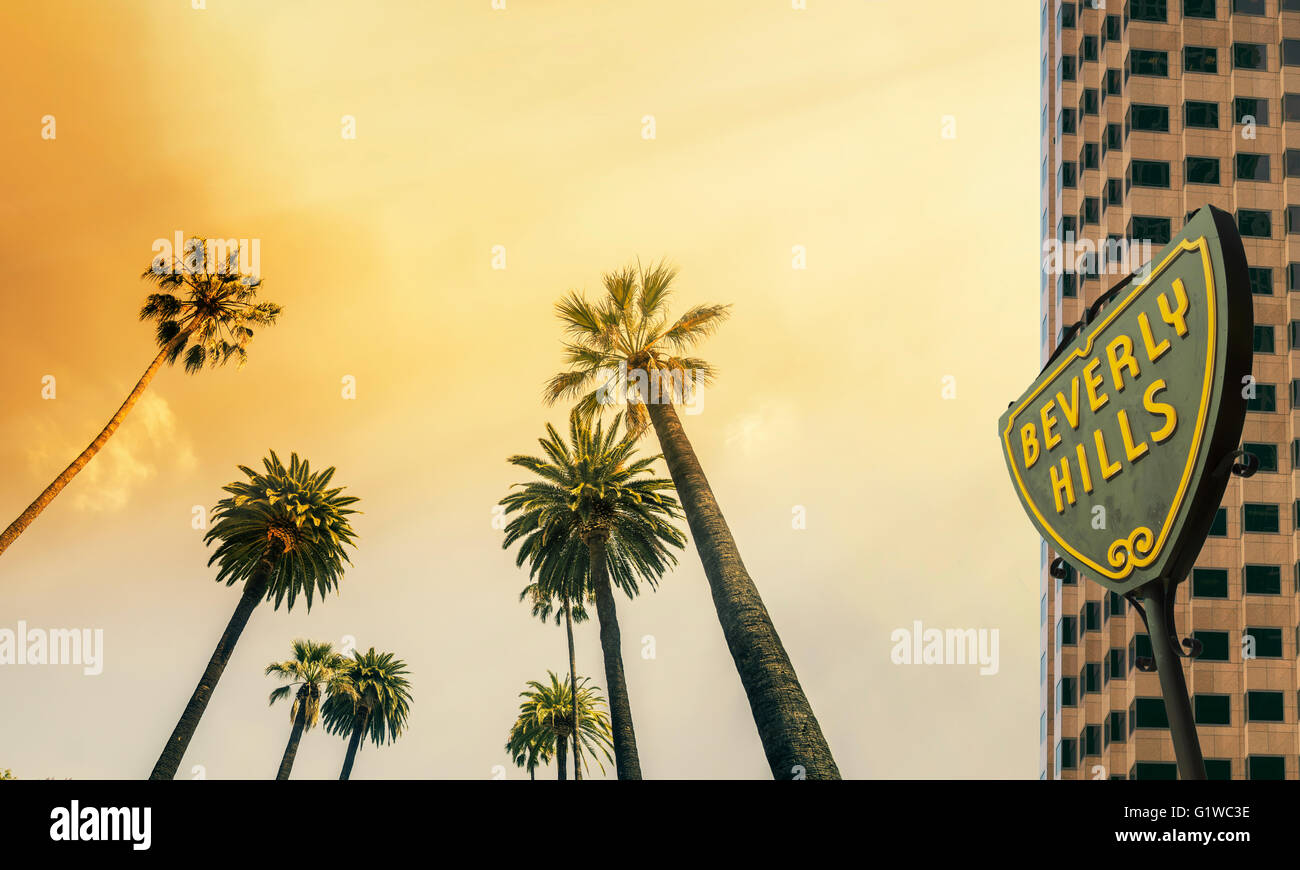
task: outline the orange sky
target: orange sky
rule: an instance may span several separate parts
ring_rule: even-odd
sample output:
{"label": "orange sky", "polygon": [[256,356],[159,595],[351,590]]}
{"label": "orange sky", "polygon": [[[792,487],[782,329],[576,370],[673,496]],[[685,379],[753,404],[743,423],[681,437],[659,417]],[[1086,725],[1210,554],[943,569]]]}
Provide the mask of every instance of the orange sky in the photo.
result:
{"label": "orange sky", "polygon": [[[994,428],[999,413],[1037,372],[1038,6],[1019,1],[992,15],[987,5],[810,0],[803,12],[784,2],[578,2],[344,3],[226,0],[120,3],[62,0],[0,12],[6,97],[0,104],[0,349],[0,520],[7,524],[100,428],[153,356],[149,328],[136,322],[153,241],[177,233],[260,239],[264,296],[285,306],[281,323],[255,339],[244,371],[164,372],[107,448],[0,560],[0,624],[104,629],[105,672],[91,678],[72,668],[0,666],[0,764],[21,777],[145,777],[233,610],[238,592],[215,584],[190,512],[270,448],[338,466],[337,480],[363,499],[359,547],[340,594],[307,612],[256,611],[184,761],[212,778],[271,777],[287,736],[287,709],[267,709],[264,664],[285,657],[295,635],[388,648],[410,664],[416,694],[410,730],[395,746],[360,753],[356,777],[488,777],[509,761],[502,748],[524,681],[565,667],[563,631],[534,622],[514,599],[525,581],[491,525],[491,508],[519,474],[505,463],[566,414],[541,405],[541,383],[561,365],[553,301],[639,255],[678,263],[677,311],[694,302],[734,302],[733,318],[701,349],[722,374],[686,427],[846,777],[1035,777],[1038,728],[1037,541],[1006,483]],[[618,604],[642,766],[648,777],[767,777],[767,767],[693,548],[657,592]],[[917,620],[934,627],[999,629],[1001,671],[892,665],[890,633]],[[295,776],[336,777],[344,742],[316,731],[305,736]],[[596,628],[579,629],[579,669],[604,685]],[[41,400],[42,376],[57,377],[57,400]],[[807,529],[791,530],[792,506],[807,507]],[[343,376],[356,377],[356,401],[340,398]],[[794,245],[806,246],[807,269],[790,268]],[[940,138],[942,116],[956,117],[957,138]],[[55,116],[56,139],[41,138],[42,116]],[[356,118],[356,140],[341,137],[342,116]],[[506,269],[491,268],[495,245],[505,246]],[[656,659],[641,658],[643,637],[654,636]],[[656,138],[641,137],[645,115],[655,116]],[[940,397],[950,374],[958,397]]]}

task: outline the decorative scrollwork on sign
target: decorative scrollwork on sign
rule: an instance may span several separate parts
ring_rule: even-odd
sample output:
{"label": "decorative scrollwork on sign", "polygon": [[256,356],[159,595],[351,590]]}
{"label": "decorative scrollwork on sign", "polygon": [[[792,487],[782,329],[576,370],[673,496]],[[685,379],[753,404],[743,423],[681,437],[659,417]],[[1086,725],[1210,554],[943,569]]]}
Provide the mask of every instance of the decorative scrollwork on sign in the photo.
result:
{"label": "decorative scrollwork on sign", "polygon": [[1151,563],[1154,557],[1153,548],[1155,539],[1152,530],[1144,526],[1139,526],[1132,531],[1127,538],[1116,539],[1108,548],[1107,557],[1109,564],[1119,572],[1120,577],[1127,576],[1134,568],[1143,567]]}

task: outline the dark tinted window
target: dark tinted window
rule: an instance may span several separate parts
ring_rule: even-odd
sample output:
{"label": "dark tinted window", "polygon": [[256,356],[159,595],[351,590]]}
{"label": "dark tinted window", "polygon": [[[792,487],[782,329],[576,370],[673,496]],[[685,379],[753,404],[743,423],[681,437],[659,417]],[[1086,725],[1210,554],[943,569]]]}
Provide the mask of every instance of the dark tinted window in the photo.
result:
{"label": "dark tinted window", "polygon": [[1216,185],[1220,183],[1219,162],[1218,158],[1202,157],[1190,157],[1186,157],[1185,173],[1185,181],[1189,184],[1203,184]]}

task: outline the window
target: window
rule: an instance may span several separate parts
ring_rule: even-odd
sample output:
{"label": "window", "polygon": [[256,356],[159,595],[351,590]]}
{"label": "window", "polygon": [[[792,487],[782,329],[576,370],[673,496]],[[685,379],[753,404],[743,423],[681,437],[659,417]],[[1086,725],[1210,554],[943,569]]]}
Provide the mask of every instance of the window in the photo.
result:
{"label": "window", "polygon": [[1087,601],[1084,610],[1085,617],[1084,619],[1085,631],[1092,632],[1097,632],[1102,630],[1102,606],[1100,601]]}
{"label": "window", "polygon": [[1231,780],[1231,759],[1205,759],[1204,762],[1208,780]]}
{"label": "window", "polygon": [[1271,214],[1267,211],[1244,209],[1238,209],[1237,216],[1239,231],[1242,236],[1258,238],[1271,238]]}
{"label": "window", "polygon": [[1122,74],[1120,70],[1116,69],[1108,69],[1106,73],[1105,82],[1105,94],[1115,96],[1121,95],[1122,91]]}
{"label": "window", "polygon": [[1249,123],[1248,119],[1253,119],[1253,123],[1258,126],[1267,126],[1269,122],[1268,109],[1268,103],[1267,99],[1249,98],[1235,98],[1233,102],[1234,109],[1233,113],[1234,123],[1239,124]]}
{"label": "window", "polygon": [[1184,72],[1196,73],[1217,74],[1217,49],[1212,47],[1194,46],[1185,46],[1184,51]]}
{"label": "window", "polygon": [[1079,109],[1080,115],[1097,115],[1099,112],[1099,94],[1097,89],[1093,88],[1084,88],[1081,96]]}
{"label": "window", "polygon": [[1075,4],[1072,2],[1065,2],[1061,9],[1061,27],[1071,29],[1076,27]]}
{"label": "window", "polygon": [[1247,503],[1243,505],[1243,531],[1249,533],[1278,533],[1280,529],[1279,524],[1279,506],[1275,504]]}
{"label": "window", "polygon": [[1244,590],[1246,594],[1281,595],[1281,571],[1280,566],[1272,565],[1248,565],[1244,565]]}
{"label": "window", "polygon": [[1265,16],[1265,0],[1233,0],[1232,12],[1241,14],[1261,16]]}
{"label": "window", "polygon": [[1153,658],[1153,652],[1149,635],[1145,633],[1138,633],[1134,635],[1132,651],[1137,658]]}
{"label": "window", "polygon": [[1112,205],[1119,206],[1123,204],[1124,188],[1124,182],[1120,179],[1112,178],[1107,180],[1105,202],[1108,206]]}
{"label": "window", "polygon": [[[1255,456],[1259,461],[1258,471],[1265,472],[1278,472],[1278,449],[1276,444],[1247,442],[1242,445],[1244,451]],[[1272,327],[1263,327],[1271,332]],[[1262,327],[1256,326],[1256,330]]]}
{"label": "window", "polygon": [[1085,170],[1090,169],[1094,170],[1099,168],[1099,145],[1096,143],[1085,143],[1081,153],[1081,157],[1080,161]]}
{"label": "window", "polygon": [[1061,111],[1059,118],[1059,129],[1062,134],[1075,134],[1077,126],[1075,110],[1070,108],[1066,108]]}
{"label": "window", "polygon": [[1276,412],[1276,385],[1256,383],[1255,388],[1255,398],[1247,398],[1247,410],[1259,412]]}
{"label": "window", "polygon": [[1167,18],[1166,0],[1130,0],[1130,20],[1137,21],[1165,22]]}
{"label": "window", "polygon": [[1271,659],[1282,658],[1282,628],[1248,627],[1243,633],[1243,638],[1251,638],[1254,642],[1255,659]]}
{"label": "window", "polygon": [[1061,81],[1076,81],[1076,61],[1074,55],[1065,55],[1061,57],[1060,68],[1060,75]]}
{"label": "window", "polygon": [[1132,131],[1169,132],[1169,107],[1151,105],[1133,104],[1129,111],[1129,121]]}
{"label": "window", "polygon": [[1258,181],[1266,182],[1270,180],[1269,165],[1269,155],[1263,154],[1238,153],[1235,160],[1236,176],[1237,180]]}
{"label": "window", "polygon": [[1131,220],[1128,235],[1129,239],[1150,241],[1154,246],[1159,247],[1169,243],[1171,236],[1171,221],[1167,218],[1140,216],[1134,216]]}
{"label": "window", "polygon": [[1085,197],[1081,214],[1080,221],[1081,225],[1094,225],[1099,224],[1100,218],[1100,200],[1096,197]]}
{"label": "window", "polygon": [[1082,682],[1085,693],[1093,694],[1101,692],[1103,683],[1101,663],[1087,663],[1084,668]]}
{"label": "window", "polygon": [[1286,122],[1300,121],[1300,94],[1293,94],[1289,93],[1284,95],[1283,102],[1283,120]]}
{"label": "window", "polygon": [[1194,568],[1192,574],[1192,597],[1207,598],[1218,598],[1222,599],[1228,597],[1228,574],[1225,569],[1205,568]]}
{"label": "window", "polygon": [[1104,34],[1107,40],[1119,42],[1122,38],[1122,23],[1119,15],[1106,15]]}
{"label": "window", "polygon": [[[1274,353],[1274,327],[1266,325],[1254,325],[1253,350],[1258,353]],[[1274,460],[1276,460],[1276,454],[1274,454]],[[1261,464],[1261,470],[1264,470]]]}
{"label": "window", "polygon": [[1132,180],[1132,185],[1136,187],[1165,188],[1170,188],[1170,167],[1168,162],[1140,160],[1134,159],[1130,165],[1130,173]]}
{"label": "window", "polygon": [[[1128,69],[1131,75],[1143,76],[1168,77],[1168,56],[1166,51],[1132,49],[1129,55]],[[1300,47],[1300,41],[1296,42]]]}
{"label": "window", "polygon": [[1195,101],[1189,100],[1184,103],[1184,126],[1195,128],[1218,129],[1218,104],[1214,102]]}
{"label": "window", "polygon": [[1283,722],[1283,693],[1279,691],[1246,691],[1246,700],[1247,722]]}
{"label": "window", "polygon": [[1135,762],[1133,778],[1137,780],[1177,780],[1177,764],[1173,762]]}
{"label": "window", "polygon": [[1300,234],[1300,206],[1292,205],[1288,205],[1285,210],[1285,218],[1286,232],[1289,234]]}
{"label": "window", "polygon": [[1098,44],[1097,37],[1092,35],[1085,35],[1081,42],[1079,54],[1082,61],[1089,62],[1096,62],[1098,57]]}
{"label": "window", "polygon": [[1105,137],[1104,141],[1106,150],[1121,150],[1123,147],[1123,127],[1119,124],[1107,124],[1105,132]]}
{"label": "window", "polygon": [[1194,720],[1197,725],[1227,726],[1231,724],[1229,695],[1198,694],[1194,695]]}
{"label": "window", "polygon": [[1219,162],[1218,158],[1188,156],[1186,160],[1185,173],[1185,181],[1189,184],[1197,184],[1216,185],[1220,184],[1219,171]]}
{"label": "window", "polygon": [[1109,742],[1125,742],[1126,738],[1125,719],[1126,715],[1125,711],[1110,711],[1107,721],[1107,726]]}
{"label": "window", "polygon": [[1248,267],[1252,295],[1273,295],[1273,272],[1271,268],[1263,267]]}
{"label": "window", "polygon": [[1288,290],[1293,291],[1300,290],[1300,263],[1290,263],[1288,266]]}
{"label": "window", "polygon": [[1147,728],[1169,728],[1169,723],[1163,698],[1147,698],[1139,697],[1135,699],[1135,708],[1136,728],[1142,729]]}
{"label": "window", "polygon": [[1077,276],[1074,272],[1066,272],[1061,275],[1061,294],[1062,298],[1077,298],[1078,293]]}
{"label": "window", "polygon": [[1107,666],[1110,679],[1121,680],[1126,678],[1126,650],[1122,648],[1114,648],[1108,651]]}
{"label": "window", "polygon": [[1215,0],[1183,0],[1183,18],[1213,19],[1216,17]]}
{"label": "window", "polygon": [[1281,45],[1281,53],[1283,65],[1290,66],[1300,66],[1300,39],[1283,39]]}
{"label": "window", "polygon": [[1208,533],[1209,536],[1223,537],[1227,537],[1227,512],[1226,508],[1221,507],[1217,510]]}
{"label": "window", "polygon": [[1058,752],[1061,770],[1071,770],[1076,769],[1077,765],[1076,760],[1076,741],[1071,738],[1064,738],[1058,746]]}
{"label": "window", "polygon": [[1063,677],[1059,684],[1061,697],[1061,705],[1064,707],[1074,707],[1078,705],[1077,681],[1074,677]]}
{"label": "window", "polygon": [[1266,53],[1266,48],[1263,44],[1243,43],[1233,43],[1233,69],[1262,70],[1267,70]]}
{"label": "window", "polygon": [[1285,772],[1285,761],[1283,756],[1264,756],[1252,755],[1247,758],[1248,772],[1248,778],[1254,780],[1283,780]]}
{"label": "window", "polygon": [[1202,643],[1202,651],[1195,661],[1226,662],[1230,660],[1229,652],[1230,648],[1229,633],[1225,631],[1198,630],[1193,632],[1193,637]]}
{"label": "window", "polygon": [[1061,184],[1063,188],[1077,188],[1077,163],[1070,161],[1063,161],[1061,167]]}
{"label": "window", "polygon": [[1061,636],[1063,645],[1076,645],[1078,636],[1077,627],[1077,618],[1073,616],[1063,616],[1061,620]]}
{"label": "window", "polygon": [[1102,730],[1100,725],[1086,725],[1083,734],[1083,754],[1086,756],[1097,756],[1101,754],[1102,750]]}

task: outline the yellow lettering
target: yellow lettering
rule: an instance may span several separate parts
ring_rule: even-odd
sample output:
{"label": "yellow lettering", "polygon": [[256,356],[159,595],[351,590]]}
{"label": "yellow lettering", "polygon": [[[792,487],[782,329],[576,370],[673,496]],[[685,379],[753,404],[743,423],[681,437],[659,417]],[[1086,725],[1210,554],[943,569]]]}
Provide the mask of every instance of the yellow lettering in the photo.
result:
{"label": "yellow lettering", "polygon": [[1039,455],[1039,444],[1036,435],[1036,430],[1033,423],[1026,423],[1021,429],[1021,437],[1025,468],[1027,470],[1033,467]]}
{"label": "yellow lettering", "polygon": [[1043,438],[1044,448],[1048,451],[1052,450],[1055,446],[1061,442],[1061,436],[1053,434],[1052,428],[1056,425],[1057,421],[1055,417],[1051,415],[1051,411],[1054,406],[1054,402],[1050,400],[1041,408],[1040,415],[1044,433]]}
{"label": "yellow lettering", "polygon": [[1103,480],[1109,480],[1119,473],[1121,469],[1121,465],[1117,462],[1111,463],[1108,456],[1103,434],[1101,428],[1094,431],[1094,438]]}
{"label": "yellow lettering", "polygon": [[1071,381],[1071,402],[1067,402],[1063,394],[1058,391],[1056,395],[1056,401],[1071,429],[1077,429],[1079,424],[1079,379],[1076,375]]}
{"label": "yellow lettering", "polygon": [[1149,318],[1144,311],[1138,315],[1139,326],[1147,356],[1150,362],[1154,362],[1170,349],[1169,339],[1163,339],[1159,344],[1155,344]]}
{"label": "yellow lettering", "polygon": [[1122,392],[1124,388],[1124,382],[1120,369],[1127,369],[1131,378],[1138,378],[1139,370],[1135,359],[1132,353],[1133,349],[1132,340],[1126,335],[1120,334],[1108,344],[1106,352],[1109,360],[1112,377],[1117,392]]}
{"label": "yellow lettering", "polygon": [[1093,491],[1093,485],[1085,451],[1084,444],[1076,444],[1076,452],[1078,460],[1080,473],[1085,493],[1091,494]]}
{"label": "yellow lettering", "polygon": [[1179,337],[1185,337],[1188,332],[1185,316],[1188,309],[1188,299],[1185,287],[1181,279],[1174,279],[1172,286],[1178,308],[1171,311],[1169,303],[1165,294],[1161,293],[1157,300],[1162,318],[1166,323],[1174,327]]}
{"label": "yellow lettering", "polygon": [[1177,423],[1177,415],[1174,407],[1166,403],[1155,401],[1155,394],[1167,388],[1167,384],[1162,378],[1152,382],[1148,387],[1144,395],[1144,408],[1150,413],[1160,415],[1165,418],[1165,423],[1161,428],[1150,433],[1152,440],[1158,444],[1168,439],[1174,433]]}
{"label": "yellow lettering", "polygon": [[1126,410],[1119,410],[1117,416],[1125,453],[1130,462],[1134,462],[1148,452],[1148,446],[1144,441],[1134,444],[1133,436]]}
{"label": "yellow lettering", "polygon": [[1049,469],[1057,514],[1064,513],[1065,507],[1062,498],[1063,491],[1069,505],[1074,505],[1076,501],[1068,463],[1068,457],[1063,456],[1061,460],[1061,472],[1059,476],[1057,467],[1054,463]]}
{"label": "yellow lettering", "polygon": [[1093,358],[1085,367],[1083,371],[1084,382],[1089,400],[1090,410],[1096,412],[1108,402],[1108,395],[1104,393],[1098,394],[1095,388],[1103,383],[1103,377],[1095,372],[1101,366],[1101,358]]}

